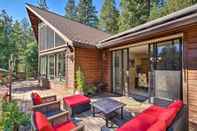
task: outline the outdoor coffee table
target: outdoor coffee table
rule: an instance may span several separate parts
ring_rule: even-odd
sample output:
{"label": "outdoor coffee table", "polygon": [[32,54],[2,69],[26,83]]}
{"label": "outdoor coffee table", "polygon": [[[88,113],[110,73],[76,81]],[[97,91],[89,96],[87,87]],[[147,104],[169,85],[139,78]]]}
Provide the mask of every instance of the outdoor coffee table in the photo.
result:
{"label": "outdoor coffee table", "polygon": [[125,104],[118,101],[114,100],[110,98],[104,98],[100,99],[96,101],[91,103],[92,109],[93,117],[95,117],[95,112],[96,114],[95,109],[96,109],[101,112],[104,116],[106,121],[106,127],[108,127],[108,122],[111,117],[115,112],[115,111],[120,110],[121,110],[121,119],[123,119],[123,108],[125,105]]}

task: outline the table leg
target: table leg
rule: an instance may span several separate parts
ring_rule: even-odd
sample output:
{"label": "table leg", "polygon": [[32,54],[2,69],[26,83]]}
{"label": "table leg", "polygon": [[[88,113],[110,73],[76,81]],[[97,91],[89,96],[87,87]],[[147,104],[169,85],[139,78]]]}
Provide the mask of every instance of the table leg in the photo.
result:
{"label": "table leg", "polygon": [[123,107],[121,107],[121,119],[123,119]]}
{"label": "table leg", "polygon": [[92,107],[93,111],[93,117],[95,117],[95,107],[94,106]]}

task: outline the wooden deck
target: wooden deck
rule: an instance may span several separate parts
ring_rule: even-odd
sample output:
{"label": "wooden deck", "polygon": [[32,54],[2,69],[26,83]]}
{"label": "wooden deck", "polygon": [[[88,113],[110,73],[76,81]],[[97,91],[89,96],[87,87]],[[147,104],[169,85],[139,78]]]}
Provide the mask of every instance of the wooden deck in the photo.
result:
{"label": "wooden deck", "polygon": [[[102,114],[96,114],[96,118],[92,116],[91,110],[78,115],[74,118],[73,118],[76,123],[85,125],[86,131],[102,131],[109,131],[113,130],[132,118],[132,116],[137,115],[135,114],[139,113],[150,106],[149,104],[145,103],[139,103],[132,99],[124,96],[122,97],[107,93],[103,93],[91,98],[91,101],[94,101],[100,99],[100,98],[109,97],[116,100],[120,101],[126,104],[126,106],[124,109],[124,120],[120,119],[120,115],[118,114],[114,117],[113,118],[109,124],[111,127],[106,129],[105,124],[105,120]],[[69,88],[66,89],[62,87],[63,88],[47,89],[40,89],[37,81],[21,81],[17,82],[13,82],[13,99],[17,100],[20,106],[22,111],[29,113],[31,113],[31,109],[32,103],[30,98],[30,94],[33,92],[38,92],[41,96],[45,96],[56,95],[58,100],[62,100],[63,97],[74,94],[73,93],[73,89]]]}

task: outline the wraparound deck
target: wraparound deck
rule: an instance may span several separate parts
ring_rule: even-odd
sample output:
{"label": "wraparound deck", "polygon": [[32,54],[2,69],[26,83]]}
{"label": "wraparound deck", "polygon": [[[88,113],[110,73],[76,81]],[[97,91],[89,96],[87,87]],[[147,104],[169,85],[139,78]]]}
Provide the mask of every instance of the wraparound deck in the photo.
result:
{"label": "wraparound deck", "polygon": [[[103,118],[102,114],[96,114],[96,117],[93,117],[91,111],[88,111],[81,114],[77,116],[76,123],[85,125],[87,131],[100,131],[101,129],[106,130],[113,130],[127,121],[132,118],[132,116],[137,114],[138,113],[142,112],[142,111],[150,106],[147,102],[143,103],[139,103],[132,99],[124,96],[117,96],[113,94],[105,93],[103,93],[91,98],[91,101],[94,101],[100,98],[107,97],[111,97],[109,98],[115,99],[122,102],[126,104],[126,106],[124,109],[124,119],[122,120],[120,119],[120,115],[116,115],[111,121],[109,125],[113,127],[109,128],[105,128],[105,121]],[[58,100],[62,100],[63,96],[68,96],[73,94],[73,89],[71,88],[60,88],[60,87],[49,89],[40,89],[40,88],[37,81],[20,81],[18,82],[14,82],[13,85],[13,99],[17,100],[19,102],[21,109],[22,110],[26,112],[31,113],[31,109],[32,103],[30,96],[32,92],[38,92],[41,96],[45,96],[56,95]]]}

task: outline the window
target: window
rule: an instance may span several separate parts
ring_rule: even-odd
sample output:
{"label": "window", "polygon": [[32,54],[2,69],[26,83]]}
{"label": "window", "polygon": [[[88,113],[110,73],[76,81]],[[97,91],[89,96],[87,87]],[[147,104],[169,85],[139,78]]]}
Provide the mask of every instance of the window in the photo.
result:
{"label": "window", "polygon": [[48,75],[49,79],[54,79],[55,75],[55,59],[54,55],[49,55],[48,62],[49,69],[48,67],[49,71],[48,69],[49,74]]}
{"label": "window", "polygon": [[180,41],[178,40],[170,40],[172,41],[161,42],[163,43],[158,43],[157,46],[156,58],[157,62],[156,69],[159,70],[180,70],[181,66],[179,65],[181,65],[180,60],[181,56],[180,54],[181,50]]}
{"label": "window", "polygon": [[47,49],[53,48],[54,46],[54,31],[48,27],[46,28],[47,30],[46,34],[47,32]]}
{"label": "window", "polygon": [[65,44],[64,40],[49,27],[46,25],[42,23],[40,23],[38,29],[39,27],[38,38],[40,49],[40,51],[44,50],[49,49],[60,46],[64,44]]}
{"label": "window", "polygon": [[57,54],[56,57],[56,77],[60,79],[60,80],[64,79],[65,73],[65,54],[63,53],[59,53],[61,54]]}
{"label": "window", "polygon": [[46,56],[42,56],[40,59],[40,75],[42,76],[46,76],[47,74],[47,57]]}
{"label": "window", "polygon": [[63,39],[57,34],[55,32],[55,46],[57,47],[63,45],[65,43]]}
{"label": "window", "polygon": [[49,78],[50,79],[55,79],[57,78],[59,80],[63,80],[65,77],[65,53],[63,52],[59,53],[50,55],[42,56],[40,58],[40,74],[41,76],[45,76]]}

